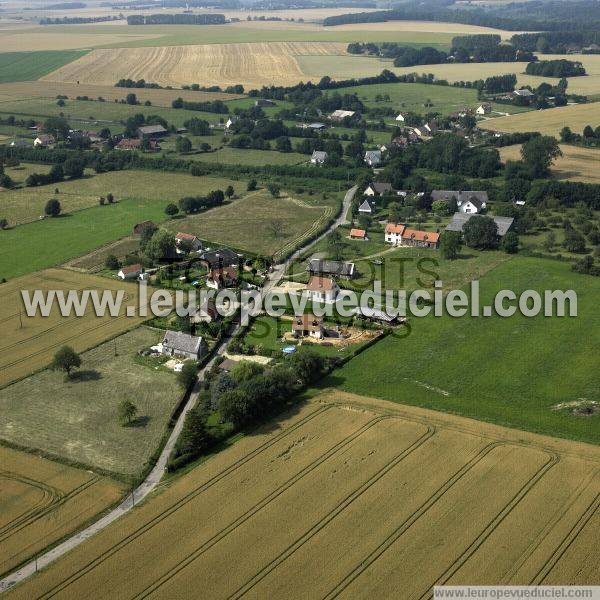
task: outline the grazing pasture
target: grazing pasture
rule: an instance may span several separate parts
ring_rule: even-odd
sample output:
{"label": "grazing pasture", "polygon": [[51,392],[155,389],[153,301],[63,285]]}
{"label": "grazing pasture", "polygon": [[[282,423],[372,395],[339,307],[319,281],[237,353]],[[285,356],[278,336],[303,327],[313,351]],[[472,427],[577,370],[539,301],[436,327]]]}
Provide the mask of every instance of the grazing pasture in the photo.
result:
{"label": "grazing pasture", "polygon": [[[137,285],[61,269],[49,269],[42,272],[8,281],[0,286],[0,319],[4,333],[0,346],[0,386],[4,386],[11,382],[24,377],[47,366],[58,349],[65,344],[72,346],[79,352],[95,346],[101,342],[138,325],[142,319],[125,316],[126,306],[137,305]],[[124,292],[123,305],[118,317],[111,318],[109,314],[99,318],[94,314],[93,306],[88,306],[83,317],[62,318],[56,305],[48,317],[27,317],[20,292],[25,289],[32,295],[35,289],[44,292],[51,290],[63,290],[65,294],[70,290],[106,290],[116,293],[120,290]],[[40,400],[46,396],[43,391]]]}
{"label": "grazing pasture", "polygon": [[269,256],[276,255],[297,246],[314,232],[328,219],[332,217],[335,212],[330,200],[327,206],[315,206],[282,194],[282,197],[274,198],[264,189],[243,198],[201,214],[189,216],[182,220],[173,221],[166,224],[169,229],[191,233],[214,244],[229,245],[241,250]]}
{"label": "grazing pasture", "polygon": [[543,134],[558,137],[560,130],[567,125],[575,132],[580,133],[587,124],[594,126],[598,119],[600,104],[596,103],[584,104],[571,105],[564,107],[552,108],[541,111],[532,111],[521,114],[495,118],[484,121],[479,124],[480,128],[508,133],[528,131],[538,131]]}
{"label": "grazing pasture", "polygon": [[239,84],[250,87],[278,84],[295,84],[305,76],[296,62],[296,55],[340,55],[345,53],[345,45],[328,42],[265,42],[248,44],[213,44],[193,46],[177,46],[131,49],[97,49],[82,58],[48,75],[45,79],[52,81],[80,82],[109,85],[122,78],[143,79],[165,85],[179,86],[195,82],[204,85],[216,85],[225,86]]}
{"label": "grazing pasture", "polygon": [[[294,152],[280,152],[273,150],[252,150],[236,148],[224,146],[215,151],[207,152],[203,152],[196,154],[188,154],[184,156],[185,159],[196,160],[201,162],[226,164],[235,165],[260,166],[269,165],[297,165],[303,163],[308,163],[310,156]],[[212,142],[219,140],[218,136],[213,138]]]}
{"label": "grazing pasture", "polygon": [[600,450],[596,447],[532,435],[418,408],[401,407],[331,390],[254,433],[172,482],[169,487],[9,593],[9,598],[98,596],[116,599],[146,596],[170,598],[184,596],[201,581],[203,595],[212,598],[345,598],[428,597],[434,584],[538,584],[542,583],[595,584],[598,566],[593,529],[598,506]]}
{"label": "grazing pasture", "polygon": [[[159,445],[170,417],[180,398],[181,391],[172,372],[161,369],[157,370],[136,361],[137,352],[161,341],[163,332],[142,326],[130,332],[105,342],[83,353],[81,367],[68,382],[63,373],[46,370],[39,372],[0,390],[0,438],[20,445],[38,449],[63,458],[107,471],[133,476],[139,474]],[[108,339],[128,327],[135,326],[140,320],[125,317],[99,320],[91,314],[82,319],[53,319],[53,332],[44,327],[35,340],[28,342],[29,350],[37,348],[48,357],[65,342],[81,350]],[[139,412],[130,426],[123,427],[118,418],[118,406],[124,400],[133,401]],[[69,274],[79,282],[98,278]],[[37,319],[28,328],[41,329]],[[100,284],[110,290],[111,282]],[[2,357],[10,350],[2,348]]]}
{"label": "grazing pasture", "polygon": [[[88,174],[83,179],[69,180],[44,186],[13,189],[0,191],[0,217],[8,219],[10,226],[37,221],[44,212],[44,206],[48,199],[55,198],[61,201],[62,214],[71,214],[82,209],[97,207],[93,215],[99,215],[101,209],[112,210],[116,205],[99,207],[99,199],[112,192],[116,200],[133,199],[145,202],[155,218],[169,202],[177,202],[180,197],[188,195],[201,195],[212,190],[224,189],[231,184],[242,190],[243,185],[238,182],[216,177],[196,177],[184,174],[149,171],[126,170],[99,174]],[[49,169],[45,166],[24,164],[24,168],[7,168],[6,172],[17,181],[22,180],[31,172],[44,173]],[[42,228],[44,222],[37,225]]]}
{"label": "grazing pasture", "polygon": [[[23,81],[37,79],[55,70],[60,67],[85,55],[86,51],[80,51],[72,50],[70,51],[49,51],[27,52],[8,52],[0,53],[0,83]],[[4,39],[4,33],[0,38],[0,40]],[[23,47],[31,47],[28,45]]]}
{"label": "grazing pasture", "polygon": [[490,317],[469,318],[432,317],[409,319],[410,329],[404,337],[389,336],[351,361],[335,373],[336,384],[345,391],[371,395],[394,402],[417,405],[549,435],[595,443],[600,443],[600,414],[584,416],[554,410],[557,404],[582,400],[600,401],[600,373],[595,365],[598,352],[598,338],[588,334],[600,327],[597,300],[600,284],[597,278],[576,275],[570,271],[569,264],[550,260],[517,257],[496,267],[481,279],[480,305],[490,305],[496,292],[508,289],[518,294],[525,290],[574,290],[577,294],[577,317],[525,317],[518,312],[510,318]]}
{"label": "grazing pasture", "polygon": [[[562,180],[579,181],[587,183],[600,184],[600,149],[580,147],[563,144],[560,146],[563,156],[556,159],[551,169],[551,176],[556,179]],[[503,162],[510,160],[521,160],[521,154],[520,156],[521,145],[516,145],[504,147],[499,149],[501,158]]]}
{"label": "grazing pasture", "polygon": [[8,572],[29,559],[42,550],[83,525],[90,519],[117,501],[124,492],[124,486],[106,477],[50,461],[37,456],[0,446],[0,545],[0,575]]}

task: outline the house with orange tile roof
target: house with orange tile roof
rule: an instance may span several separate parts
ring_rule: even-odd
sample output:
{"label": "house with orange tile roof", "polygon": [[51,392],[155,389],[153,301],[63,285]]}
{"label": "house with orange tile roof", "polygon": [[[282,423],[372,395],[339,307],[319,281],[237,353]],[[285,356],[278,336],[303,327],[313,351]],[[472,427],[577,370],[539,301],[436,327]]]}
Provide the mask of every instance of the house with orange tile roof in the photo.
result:
{"label": "house with orange tile roof", "polygon": [[336,297],[340,290],[339,286],[337,284],[332,278],[319,276],[312,276],[307,284],[306,293],[312,301],[331,303],[335,302]]}
{"label": "house with orange tile roof", "polygon": [[350,239],[355,240],[360,240],[364,241],[368,240],[368,238],[365,230],[356,228],[352,228],[349,235]]}

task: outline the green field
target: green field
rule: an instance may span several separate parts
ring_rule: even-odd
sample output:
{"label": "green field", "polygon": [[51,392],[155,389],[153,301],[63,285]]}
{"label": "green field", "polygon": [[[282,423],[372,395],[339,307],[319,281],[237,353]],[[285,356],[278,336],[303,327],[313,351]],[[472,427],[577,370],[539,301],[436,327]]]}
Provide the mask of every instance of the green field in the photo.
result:
{"label": "green field", "polygon": [[[188,195],[199,195],[217,189],[223,189],[232,184],[241,193],[246,186],[232,180],[213,177],[195,177],[187,174],[167,173],[156,171],[138,171],[134,170],[116,171],[96,175],[91,169],[83,179],[69,180],[45,186],[20,188],[0,191],[0,218],[7,218],[10,226],[35,221],[44,213],[44,206],[48,199],[55,198],[60,200],[63,214],[98,206],[99,197],[112,193],[116,199],[134,198],[151,202],[158,208],[163,208],[170,202],[176,202],[182,197]],[[7,168],[6,172],[17,182],[22,183],[31,172],[46,173],[50,167],[24,163],[16,168]],[[59,193],[54,193],[57,188]]]}
{"label": "green field", "polygon": [[598,369],[600,316],[597,309],[600,282],[597,278],[572,274],[567,263],[518,257],[497,267],[481,280],[481,305],[489,303],[494,294],[503,288],[518,292],[528,289],[538,290],[573,289],[578,293],[578,318],[513,317],[509,318],[410,318],[411,332],[405,339],[390,336],[348,363],[327,382],[344,390],[396,402],[421,406],[549,435],[600,443],[600,415],[580,416],[552,409],[557,404],[585,399],[600,402],[600,373]]}
{"label": "green field", "polygon": [[293,152],[285,153],[272,150],[261,150],[243,149],[227,147],[223,147],[213,152],[204,152],[196,154],[188,154],[180,156],[187,160],[192,160],[216,164],[220,163],[224,164],[253,166],[276,165],[295,165],[308,162],[310,158],[308,155]]}
{"label": "green field", "polygon": [[[0,391],[0,438],[31,448],[38,448],[76,462],[113,472],[133,475],[139,473],[160,442],[171,414],[181,394],[173,373],[162,370],[155,370],[136,362],[136,352],[160,341],[162,332],[141,327],[82,354],[81,374],[66,382],[62,373],[46,370],[31,376]],[[130,399],[138,408],[137,422],[129,427],[120,426],[117,411],[119,402]]]}
{"label": "green field", "polygon": [[329,217],[335,213],[334,204],[336,200],[332,198],[323,202],[323,206],[310,205],[303,200],[288,197],[282,191],[282,197],[274,198],[265,190],[258,190],[241,199],[198,215],[194,215],[166,224],[169,229],[192,233],[214,244],[228,245],[240,250],[270,256],[288,247],[295,247]]}
{"label": "green field", "polygon": [[6,53],[0,53],[0,83],[35,80],[57,69],[62,66],[79,58],[88,52],[84,50],[61,50],[59,51],[10,52]]}
{"label": "green field", "polygon": [[[408,111],[417,113],[436,112],[446,115],[468,107],[474,108],[478,105],[477,90],[450,86],[443,86],[423,84],[391,83],[347,88],[339,88],[338,93],[355,93],[367,106],[384,108],[391,107],[398,111]],[[523,112],[527,108],[495,104],[492,109],[504,112]],[[376,95],[389,95],[391,101],[375,101]],[[424,107],[424,103],[429,100],[433,106]]]}

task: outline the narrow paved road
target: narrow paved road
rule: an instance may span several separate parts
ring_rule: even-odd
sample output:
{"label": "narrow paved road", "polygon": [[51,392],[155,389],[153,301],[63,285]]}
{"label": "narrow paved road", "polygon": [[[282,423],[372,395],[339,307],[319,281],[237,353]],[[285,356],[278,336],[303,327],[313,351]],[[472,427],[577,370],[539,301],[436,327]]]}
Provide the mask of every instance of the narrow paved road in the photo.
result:
{"label": "narrow paved road", "polygon": [[[238,325],[220,343],[214,356],[200,372],[194,389],[177,420],[175,425],[154,467],[142,483],[115,508],[85,529],[73,535],[52,549],[0,580],[0,593],[5,591],[45,567],[118,519],[157,488],[165,472],[167,463],[182,430],[187,413],[196,405],[201,384],[205,374],[212,366],[217,357],[223,354],[232,338],[238,332]],[[268,292],[279,283],[289,265],[308,249],[313,246],[333,230],[346,223],[349,209],[357,189],[356,185],[346,193],[340,214],[336,220],[319,236],[295,252],[285,261],[275,266],[265,282],[262,292]]]}

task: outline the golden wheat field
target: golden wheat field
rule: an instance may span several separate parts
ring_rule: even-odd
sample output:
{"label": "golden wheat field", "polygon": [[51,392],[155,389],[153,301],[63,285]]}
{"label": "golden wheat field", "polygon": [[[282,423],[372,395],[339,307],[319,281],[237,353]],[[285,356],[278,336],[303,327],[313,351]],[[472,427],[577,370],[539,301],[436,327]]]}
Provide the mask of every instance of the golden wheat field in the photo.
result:
{"label": "golden wheat field", "polygon": [[[0,387],[24,377],[48,365],[56,351],[63,345],[70,345],[79,353],[138,325],[142,319],[138,317],[127,317],[125,313],[126,307],[137,305],[137,285],[62,269],[49,269],[41,272],[13,279],[0,286],[0,321],[3,333],[0,343]],[[116,291],[123,290],[123,305],[119,316],[112,319],[108,313],[103,317],[95,317],[92,306],[88,306],[84,316],[61,317],[55,302],[49,316],[26,317],[20,290],[35,291],[64,290],[66,295],[68,290],[101,290]]]}
{"label": "golden wheat field", "polygon": [[600,448],[518,432],[453,416],[331,391],[238,443],[183,476],[134,511],[8,594],[13,598],[174,598],[194,596],[216,598],[426,598],[433,584],[486,583],[594,583],[600,566],[593,529],[598,523]]}
{"label": "golden wheat field", "polygon": [[[565,180],[579,181],[587,183],[600,184],[600,149],[587,148],[565,145],[560,146],[563,155],[555,160],[551,170],[551,176],[556,179]],[[521,145],[503,147],[499,149],[502,162],[509,160],[520,160],[520,155]]]}
{"label": "golden wheat field", "polygon": [[0,446],[0,574],[6,573],[33,556],[38,552],[81,526],[94,516],[116,502],[123,494],[123,487],[115,481],[97,474],[63,465],[29,454]]}
{"label": "golden wheat field", "polygon": [[586,125],[596,126],[600,115],[600,103],[588,103],[528,112],[495,118],[482,121],[478,124],[479,128],[508,133],[537,131],[545,135],[552,135],[557,137],[563,127],[568,126],[576,133],[581,133]]}
{"label": "golden wheat field", "polygon": [[219,85],[223,87],[240,83],[250,87],[277,84],[285,85],[298,83],[304,76],[295,58],[300,55],[337,55],[345,53],[346,44],[327,42],[268,42],[262,43],[216,44],[164,47],[97,49],[44,77],[45,81],[81,82],[85,84],[112,85],[121,78],[143,79],[163,85],[180,86],[184,84]]}

